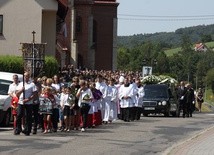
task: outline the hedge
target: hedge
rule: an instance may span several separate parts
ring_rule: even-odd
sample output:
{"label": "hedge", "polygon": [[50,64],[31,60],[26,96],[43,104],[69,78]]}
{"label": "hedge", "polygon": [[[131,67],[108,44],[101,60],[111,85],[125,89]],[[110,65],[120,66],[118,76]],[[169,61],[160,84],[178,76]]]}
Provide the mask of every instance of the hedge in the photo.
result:
{"label": "hedge", "polygon": [[[19,56],[11,56],[8,55],[4,56],[0,56],[0,71],[16,73],[22,74],[24,70],[23,67],[23,58]],[[54,57],[50,56],[46,56],[45,59],[45,66],[43,71],[43,75],[48,76],[46,77],[51,77],[55,74],[58,74],[59,66],[57,61]]]}

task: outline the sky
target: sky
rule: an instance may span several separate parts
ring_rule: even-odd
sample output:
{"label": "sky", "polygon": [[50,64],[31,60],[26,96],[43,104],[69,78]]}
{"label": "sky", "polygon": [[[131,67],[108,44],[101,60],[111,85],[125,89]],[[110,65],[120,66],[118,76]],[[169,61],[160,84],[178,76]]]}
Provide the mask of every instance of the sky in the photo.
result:
{"label": "sky", "polygon": [[160,32],[173,32],[177,29],[182,28],[193,26],[214,24],[214,0],[172,0],[116,0],[120,3],[118,7],[118,36],[124,36],[136,34],[144,34]]}

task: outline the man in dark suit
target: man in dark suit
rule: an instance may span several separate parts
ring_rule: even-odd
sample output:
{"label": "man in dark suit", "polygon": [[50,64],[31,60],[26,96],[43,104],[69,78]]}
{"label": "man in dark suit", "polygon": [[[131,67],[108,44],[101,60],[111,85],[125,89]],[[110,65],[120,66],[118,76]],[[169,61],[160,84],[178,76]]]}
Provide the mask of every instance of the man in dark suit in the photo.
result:
{"label": "man in dark suit", "polygon": [[184,118],[186,113],[185,102],[185,98],[184,97],[187,90],[187,87],[186,89],[185,84],[183,80],[182,82],[181,80],[180,85],[177,90],[177,94],[179,102],[179,106],[180,104],[179,109],[179,114],[182,109],[183,111],[183,116]]}
{"label": "man in dark suit", "polygon": [[187,117],[192,117],[192,113],[194,108],[195,102],[195,98],[194,91],[191,85],[192,84],[187,84],[186,86],[187,90],[185,94],[185,98],[184,96],[185,100],[186,103],[184,104],[186,105]]}

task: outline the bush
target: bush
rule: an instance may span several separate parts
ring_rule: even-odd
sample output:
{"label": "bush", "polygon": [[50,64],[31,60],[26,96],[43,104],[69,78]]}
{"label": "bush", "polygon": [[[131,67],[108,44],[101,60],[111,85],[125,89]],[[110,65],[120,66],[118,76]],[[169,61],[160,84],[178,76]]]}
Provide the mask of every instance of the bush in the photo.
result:
{"label": "bush", "polygon": [[23,64],[22,57],[15,56],[11,56],[5,55],[7,56],[0,56],[0,71],[10,72],[17,73],[21,73],[19,74],[23,73]]}
{"label": "bush", "polygon": [[[7,56],[0,56],[0,71],[16,73],[22,74],[24,72],[23,65],[23,58],[19,56],[11,56],[5,55]],[[45,59],[44,75],[46,75],[48,77],[52,77],[53,75],[58,73],[58,63],[56,59],[54,57],[50,56],[46,56]]]}
{"label": "bush", "polygon": [[49,57],[45,57],[45,62],[44,73],[47,77],[51,77],[56,74],[58,74],[59,68],[58,62],[57,61],[54,57],[48,56]]}

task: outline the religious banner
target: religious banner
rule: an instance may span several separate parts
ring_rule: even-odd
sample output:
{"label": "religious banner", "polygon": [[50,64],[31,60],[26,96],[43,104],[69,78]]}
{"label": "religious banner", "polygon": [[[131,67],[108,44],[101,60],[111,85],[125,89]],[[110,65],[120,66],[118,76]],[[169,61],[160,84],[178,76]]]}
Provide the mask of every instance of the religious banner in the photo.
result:
{"label": "religious banner", "polygon": [[21,43],[22,45],[22,52],[24,67],[24,71],[26,71],[30,73],[31,75],[31,77],[36,77],[42,74],[44,66],[45,58],[45,45],[47,44],[35,43]]}

